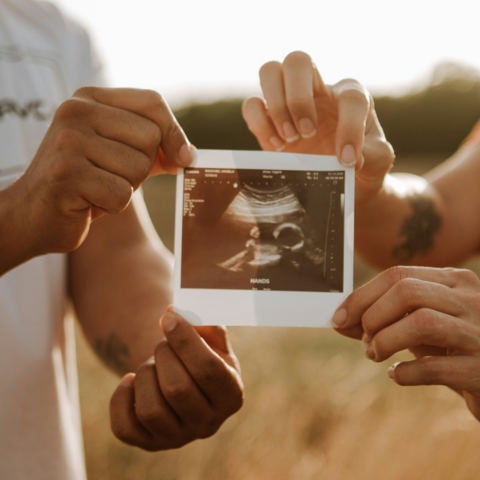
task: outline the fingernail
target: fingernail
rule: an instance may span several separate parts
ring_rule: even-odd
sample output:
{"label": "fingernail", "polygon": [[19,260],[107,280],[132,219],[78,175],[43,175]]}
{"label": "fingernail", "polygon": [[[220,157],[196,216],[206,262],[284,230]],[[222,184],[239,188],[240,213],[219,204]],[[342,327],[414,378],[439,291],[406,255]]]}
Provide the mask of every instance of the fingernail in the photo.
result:
{"label": "fingernail", "polygon": [[173,331],[177,325],[177,318],[176,314],[172,312],[168,312],[163,316],[162,320],[162,324],[164,331],[168,333],[169,332]]}
{"label": "fingernail", "polygon": [[388,369],[387,372],[388,377],[391,377],[389,378],[394,379],[394,371],[397,366],[401,362],[397,362]]}
{"label": "fingernail", "polygon": [[376,356],[372,345],[370,343],[365,350],[365,356],[370,359],[373,360],[374,360]]}
{"label": "fingernail", "polygon": [[368,334],[367,334],[365,332],[362,338],[362,341],[366,348],[371,343],[372,339]]}
{"label": "fingernail", "polygon": [[132,388],[134,386],[135,378],[135,374],[133,373],[128,373],[122,378],[119,385],[126,387]]}
{"label": "fingernail", "polygon": [[294,126],[291,122],[288,121],[283,124],[283,129],[285,137],[287,142],[291,143],[294,142],[299,139],[299,136]]}
{"label": "fingernail", "polygon": [[342,328],[342,326],[346,324],[348,317],[347,312],[345,308],[342,308],[335,313],[332,319],[332,323],[335,329],[336,328]]}
{"label": "fingernail", "polygon": [[279,137],[275,135],[271,137],[269,141],[276,151],[280,151],[284,150],[286,145],[285,144],[282,139],[279,138]]}
{"label": "fingernail", "polygon": [[180,149],[178,154],[180,166],[183,166],[188,167],[193,162],[194,158],[194,154],[191,148],[186,144],[184,144]]}
{"label": "fingernail", "polygon": [[312,120],[308,118],[302,118],[301,120],[300,118],[298,125],[299,125],[299,129],[302,137],[305,139],[311,138],[316,135],[317,131],[314,124]]}
{"label": "fingernail", "polygon": [[356,163],[356,155],[353,146],[349,145],[345,145],[342,151],[340,160],[343,165],[347,167],[351,167],[355,165]]}

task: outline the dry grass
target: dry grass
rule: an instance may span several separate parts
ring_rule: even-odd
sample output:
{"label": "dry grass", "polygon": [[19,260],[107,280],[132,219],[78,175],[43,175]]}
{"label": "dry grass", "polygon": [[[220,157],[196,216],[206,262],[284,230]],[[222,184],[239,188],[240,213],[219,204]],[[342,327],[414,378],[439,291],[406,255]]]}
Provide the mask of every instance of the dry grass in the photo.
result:
{"label": "dry grass", "polygon": [[[78,348],[81,400],[87,465],[90,480],[198,480],[306,480],[310,479],[373,480],[464,480],[480,478],[480,426],[470,415],[460,398],[448,389],[440,387],[400,388],[389,380],[385,373],[390,363],[410,357],[404,353],[384,364],[378,365],[365,361],[361,344],[328,330],[264,328],[230,328],[233,345],[242,365],[247,401],[241,412],[229,420],[213,438],[196,442],[180,450],[153,454],[122,445],[109,433],[108,400],[118,380],[101,366],[78,334]],[[145,196],[157,228],[170,247],[172,242],[172,182],[168,179],[154,179],[145,188]],[[357,287],[375,273],[357,261],[356,270]],[[409,171],[420,171],[428,166],[416,160],[409,165]],[[480,271],[475,261],[469,265]]]}

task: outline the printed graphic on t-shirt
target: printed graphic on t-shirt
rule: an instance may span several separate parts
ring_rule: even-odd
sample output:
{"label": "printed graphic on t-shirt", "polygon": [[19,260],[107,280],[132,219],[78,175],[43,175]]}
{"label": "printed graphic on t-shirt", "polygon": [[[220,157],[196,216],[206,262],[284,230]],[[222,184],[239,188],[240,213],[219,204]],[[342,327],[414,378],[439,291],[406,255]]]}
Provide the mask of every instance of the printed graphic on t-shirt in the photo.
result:
{"label": "printed graphic on t-shirt", "polygon": [[22,105],[13,99],[0,99],[0,120],[8,114],[12,114],[16,115],[20,118],[25,119],[29,117],[33,118],[39,121],[46,121],[53,117],[53,111],[48,111],[45,107],[45,103],[44,99],[37,99],[29,101]]}
{"label": "printed graphic on t-shirt", "polygon": [[63,70],[57,53],[44,51],[17,45],[0,45],[0,188],[5,187],[21,175],[29,165],[45,135],[56,109],[67,97],[68,91]]}

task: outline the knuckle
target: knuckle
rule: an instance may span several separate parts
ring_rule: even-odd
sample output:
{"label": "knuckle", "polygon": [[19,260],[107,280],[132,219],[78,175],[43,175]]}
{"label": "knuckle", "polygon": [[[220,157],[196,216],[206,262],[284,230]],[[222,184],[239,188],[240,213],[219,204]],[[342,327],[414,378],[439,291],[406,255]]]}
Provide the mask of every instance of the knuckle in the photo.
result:
{"label": "knuckle", "polygon": [[415,317],[414,315],[415,322],[415,326],[420,337],[423,338],[428,337],[432,332],[438,328],[438,322],[434,311],[426,308],[422,308],[415,312]]}
{"label": "knuckle", "polygon": [[269,75],[274,74],[281,71],[282,67],[280,63],[276,61],[271,61],[266,63],[260,68],[259,73],[260,77],[262,78],[266,76],[271,76]]}
{"label": "knuckle", "polygon": [[302,97],[287,98],[287,104],[290,111],[294,114],[298,112],[303,112],[310,109],[310,106],[313,105],[313,97],[306,96]]}
{"label": "knuckle", "polygon": [[[58,153],[69,154],[73,152],[76,152],[81,150],[84,138],[83,132],[77,129],[73,128],[64,128],[57,136],[55,144],[55,149]],[[72,163],[70,162],[63,162],[66,163]]]}
{"label": "knuckle", "polygon": [[55,113],[55,118],[58,119],[63,119],[69,117],[73,111],[76,107],[78,100],[72,98],[63,102],[57,109]]}
{"label": "knuckle", "polygon": [[388,343],[385,332],[382,330],[375,335],[372,341],[376,355],[376,361],[380,361],[389,357],[390,355],[388,345]]}
{"label": "knuckle", "polygon": [[112,181],[106,182],[109,192],[113,195],[114,199],[114,206],[111,213],[119,213],[127,207],[130,202],[132,195],[132,187],[128,181],[121,179],[113,179]]}
{"label": "knuckle", "polygon": [[155,365],[151,359],[140,366],[136,374],[136,382],[141,382],[143,379],[152,377],[156,378],[156,372]]}
{"label": "knuckle", "polygon": [[211,417],[213,418],[207,420],[203,424],[199,429],[197,434],[198,438],[203,439],[209,438],[210,437],[214,435],[219,429],[221,425],[221,421],[220,423],[215,417]]}
{"label": "knuckle", "polygon": [[223,370],[215,359],[211,358],[205,361],[199,374],[199,380],[204,384],[210,385],[218,383],[222,376]]}
{"label": "knuckle", "polygon": [[338,99],[341,101],[345,101],[354,102],[366,108],[368,107],[368,101],[364,94],[358,90],[354,89],[347,89],[338,94]]}
{"label": "knuckle", "polygon": [[364,88],[358,81],[349,79],[344,81],[339,84],[339,90],[337,94],[337,100],[344,100],[353,102],[358,103],[365,107],[365,108],[369,107],[369,98],[366,94]]}
{"label": "knuckle", "polygon": [[153,402],[148,402],[137,407],[136,411],[137,417],[143,425],[148,425],[157,423],[164,413],[160,405]]}
{"label": "knuckle", "polygon": [[363,288],[361,287],[356,290],[355,290],[348,296],[343,305],[346,310],[349,311],[355,311],[359,308],[360,308],[362,297]]}
{"label": "knuckle", "polygon": [[67,181],[74,177],[74,173],[75,169],[72,162],[67,162],[62,160],[58,160],[53,163],[50,169],[50,179],[53,184],[58,186],[63,184]]}
{"label": "knuckle", "polygon": [[73,96],[76,97],[84,97],[93,98],[95,94],[95,91],[98,90],[98,87],[88,86],[83,86],[76,90]]}
{"label": "knuckle", "polygon": [[478,277],[473,271],[466,269],[459,269],[457,270],[456,271],[458,276],[460,280],[467,284],[472,285],[478,285],[480,281]]}
{"label": "knuckle", "polygon": [[159,92],[152,90],[144,90],[144,95],[145,101],[147,108],[151,109],[152,110],[156,110],[160,108],[164,108],[166,106],[166,102],[164,98]]}
{"label": "knuckle", "polygon": [[312,62],[311,56],[302,51],[293,51],[286,56],[283,62],[285,66],[290,67],[294,67],[300,64],[309,63],[311,64]]}
{"label": "knuckle", "polygon": [[55,115],[57,119],[64,120],[75,118],[79,118],[84,117],[91,114],[94,108],[94,107],[91,103],[84,100],[72,97],[61,104],[57,110]]}
{"label": "knuckle", "polygon": [[385,275],[389,284],[389,285],[393,285],[407,278],[408,278],[408,272],[406,268],[402,266],[394,266],[385,271]]}
{"label": "knuckle", "polygon": [[376,330],[376,319],[375,308],[373,307],[369,307],[365,312],[362,317],[362,321],[361,322],[364,330],[367,334],[372,335]]}
{"label": "knuckle", "polygon": [[395,287],[397,291],[397,294],[401,301],[407,304],[413,303],[418,297],[418,280],[410,278],[406,278],[401,280],[397,283]]}
{"label": "knuckle", "polygon": [[233,414],[237,412],[243,407],[245,400],[243,385],[241,384],[240,384],[233,395],[232,396],[230,404],[230,414]]}
{"label": "knuckle", "polygon": [[115,437],[123,442],[128,442],[130,438],[130,431],[128,427],[124,422],[120,421],[116,421],[112,420],[111,423],[111,430]]}
{"label": "knuckle", "polygon": [[364,97],[366,94],[366,90],[364,86],[357,80],[353,78],[346,78],[341,80],[335,85],[339,91],[340,92],[344,90],[356,90],[362,93]]}
{"label": "knuckle", "polygon": [[166,397],[173,400],[178,403],[184,403],[189,400],[191,392],[189,384],[186,382],[177,380],[176,382],[171,382],[165,385],[162,385],[162,391]]}

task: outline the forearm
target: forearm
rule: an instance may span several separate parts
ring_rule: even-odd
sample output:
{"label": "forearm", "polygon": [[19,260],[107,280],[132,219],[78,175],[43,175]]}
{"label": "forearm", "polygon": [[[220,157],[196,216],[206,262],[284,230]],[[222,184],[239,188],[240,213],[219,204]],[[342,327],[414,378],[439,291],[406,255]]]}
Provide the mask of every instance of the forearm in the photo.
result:
{"label": "forearm", "polygon": [[35,239],[33,233],[30,233],[27,224],[27,220],[24,216],[25,210],[22,206],[23,204],[19,194],[18,180],[16,183],[4,189],[0,189],[0,277],[12,269],[41,253],[39,249],[35,249],[34,243]]}
{"label": "forearm", "polygon": [[480,192],[476,185],[479,172],[478,162],[479,150],[461,149],[449,160],[423,177],[401,174],[387,176],[382,192],[363,205],[356,209],[355,243],[357,252],[370,263],[381,268],[402,264],[406,265],[449,266],[456,264],[477,251],[480,240],[480,229],[477,222],[472,221],[474,213],[480,204]]}
{"label": "forearm", "polygon": [[[144,225],[139,224],[131,205],[125,212],[116,216],[107,216],[93,223],[91,232],[82,246],[70,255],[70,277],[71,293],[77,316],[85,335],[95,351],[110,368],[119,374],[134,371],[153,354],[156,345],[162,337],[159,320],[172,300],[172,255],[153,237],[154,233],[144,231]],[[129,230],[128,239],[124,238],[125,229]]]}
{"label": "forearm", "polygon": [[401,175],[388,175],[385,180],[384,189],[374,198],[356,209],[355,245],[357,253],[374,266],[385,268],[393,265],[423,263],[429,260],[435,262],[435,243],[438,239],[444,219],[444,206],[441,198],[432,186],[428,184],[426,180],[421,177],[399,174]]}

